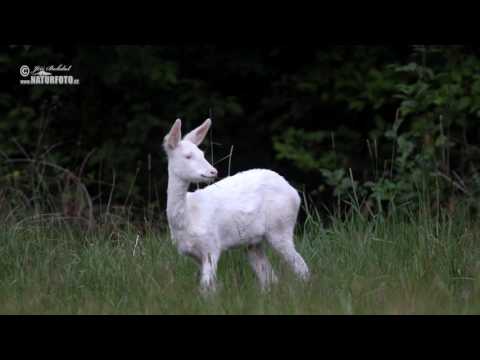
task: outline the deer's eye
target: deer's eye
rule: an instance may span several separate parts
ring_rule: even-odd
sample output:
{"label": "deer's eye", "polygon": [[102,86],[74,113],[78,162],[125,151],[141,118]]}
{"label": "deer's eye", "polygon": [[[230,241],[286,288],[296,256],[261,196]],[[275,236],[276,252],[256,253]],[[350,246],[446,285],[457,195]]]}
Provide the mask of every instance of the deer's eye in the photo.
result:
{"label": "deer's eye", "polygon": [[193,155],[189,154],[185,156],[186,159],[190,159],[193,157],[191,156]]}

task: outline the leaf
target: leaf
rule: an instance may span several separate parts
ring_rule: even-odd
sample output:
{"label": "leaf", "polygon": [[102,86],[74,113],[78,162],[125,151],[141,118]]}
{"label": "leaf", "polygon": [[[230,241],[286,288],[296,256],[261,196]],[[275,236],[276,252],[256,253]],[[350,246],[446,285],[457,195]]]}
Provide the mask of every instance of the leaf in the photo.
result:
{"label": "leaf", "polygon": [[399,66],[395,68],[395,71],[400,72],[415,72],[419,66],[415,63],[412,62],[404,66]]}
{"label": "leaf", "polygon": [[413,100],[403,100],[400,106],[404,108],[407,108],[414,109],[417,105],[418,104],[417,101]]}
{"label": "leaf", "polygon": [[416,95],[418,96],[422,94],[427,90],[429,89],[429,85],[426,83],[422,82],[418,84],[419,90],[418,88],[417,93]]}
{"label": "leaf", "polygon": [[461,111],[465,110],[470,106],[471,102],[471,98],[467,97],[462,97],[458,103],[457,107],[459,111]]}
{"label": "leaf", "polygon": [[439,147],[444,146],[448,144],[448,139],[445,135],[441,135],[437,137],[435,141],[435,146]]}
{"label": "leaf", "polygon": [[354,101],[350,102],[350,108],[351,110],[355,110],[359,111],[363,110],[365,106],[365,102],[358,100],[352,100]]}
{"label": "leaf", "polygon": [[397,84],[397,89],[403,93],[407,95],[412,95],[415,90],[416,87],[413,85],[399,84],[398,86]]}
{"label": "leaf", "polygon": [[480,79],[478,80],[477,80],[473,83],[472,88],[472,93],[476,95],[480,95]]}

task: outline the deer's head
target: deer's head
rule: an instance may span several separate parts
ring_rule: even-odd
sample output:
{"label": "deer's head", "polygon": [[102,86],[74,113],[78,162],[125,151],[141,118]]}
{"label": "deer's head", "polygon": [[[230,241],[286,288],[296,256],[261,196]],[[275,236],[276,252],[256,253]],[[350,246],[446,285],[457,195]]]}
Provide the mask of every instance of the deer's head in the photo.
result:
{"label": "deer's head", "polygon": [[190,132],[182,139],[181,134],[181,120],[177,119],[173,125],[169,133],[165,136],[163,145],[168,157],[169,168],[176,176],[185,181],[198,183],[203,182],[211,182],[217,175],[217,170],[205,159],[204,154],[198,147],[203,141],[211,125],[211,119],[205,120],[203,124]]}

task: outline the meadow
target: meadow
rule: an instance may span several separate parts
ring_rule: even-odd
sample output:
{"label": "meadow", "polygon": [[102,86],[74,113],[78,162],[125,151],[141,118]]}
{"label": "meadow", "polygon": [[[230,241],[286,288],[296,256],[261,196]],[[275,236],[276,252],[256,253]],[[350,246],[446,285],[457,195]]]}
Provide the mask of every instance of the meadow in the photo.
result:
{"label": "meadow", "polygon": [[48,214],[31,216],[14,222],[4,216],[0,231],[0,314],[474,314],[480,312],[480,252],[479,225],[461,206],[453,213],[442,212],[434,213],[426,208],[414,212],[396,213],[386,216],[367,217],[355,211],[341,217],[334,215],[328,217],[312,212],[296,226],[296,246],[311,269],[312,277],[308,284],[300,283],[278,256],[269,249],[268,255],[281,281],[267,293],[261,292],[243,249],[236,249],[225,253],[220,260],[218,278],[221,286],[215,295],[205,298],[200,295],[198,288],[198,267],[193,261],[178,254],[165,227],[148,228],[140,234],[135,227],[127,224],[114,230],[101,227],[89,230]]}

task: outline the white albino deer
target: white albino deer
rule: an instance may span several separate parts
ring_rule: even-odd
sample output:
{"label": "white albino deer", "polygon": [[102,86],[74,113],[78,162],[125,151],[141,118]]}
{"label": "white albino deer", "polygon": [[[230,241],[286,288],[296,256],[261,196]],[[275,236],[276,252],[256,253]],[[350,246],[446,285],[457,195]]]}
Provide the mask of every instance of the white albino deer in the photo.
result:
{"label": "white albino deer", "polygon": [[280,175],[272,171],[264,169],[254,169],[236,174],[194,192],[188,192],[189,183],[212,182],[217,175],[217,170],[209,164],[201,150],[197,147],[204,139],[211,125],[209,118],[200,126],[181,138],[181,120],[177,119],[164,140],[164,148],[167,154],[168,164],[167,217],[172,237],[180,253],[192,257],[201,265],[201,290],[215,290],[217,264],[222,251],[232,247],[243,245],[247,247],[249,261],[260,282],[262,289],[266,289],[272,282],[276,282],[277,278],[266,256],[263,246],[264,240],[283,257],[301,279],[308,280],[309,270],[304,260],[295,249],[293,241],[293,233],[301,201],[297,191]]}

